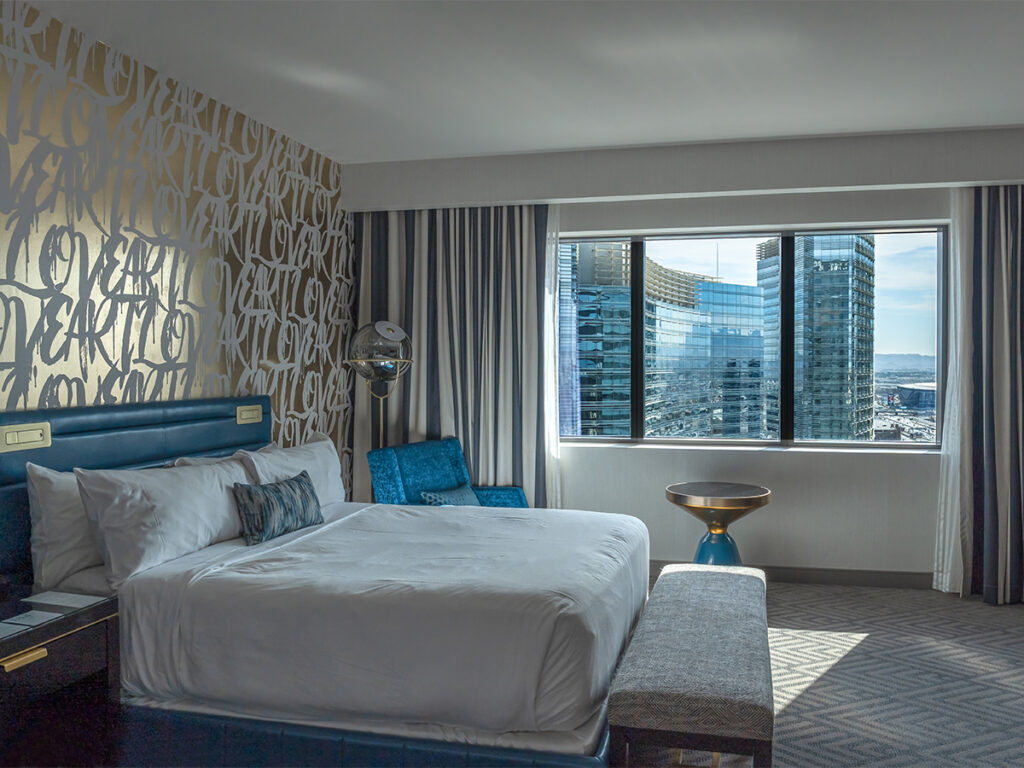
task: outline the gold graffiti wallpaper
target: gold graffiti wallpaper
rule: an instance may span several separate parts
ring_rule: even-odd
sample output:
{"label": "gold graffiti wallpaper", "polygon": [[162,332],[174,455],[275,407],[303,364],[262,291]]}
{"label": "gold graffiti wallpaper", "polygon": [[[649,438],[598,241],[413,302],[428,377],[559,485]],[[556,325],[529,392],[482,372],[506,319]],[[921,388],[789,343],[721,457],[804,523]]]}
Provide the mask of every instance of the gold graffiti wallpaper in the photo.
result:
{"label": "gold graffiti wallpaper", "polygon": [[275,437],[285,445],[301,442],[316,430],[332,435],[341,448],[346,487],[351,488],[351,448],[345,446],[351,419],[352,374],[340,363],[353,325],[353,251],[341,194],[340,166],[319,153],[18,1],[0,1],[0,400],[6,410],[268,393],[275,407]]}

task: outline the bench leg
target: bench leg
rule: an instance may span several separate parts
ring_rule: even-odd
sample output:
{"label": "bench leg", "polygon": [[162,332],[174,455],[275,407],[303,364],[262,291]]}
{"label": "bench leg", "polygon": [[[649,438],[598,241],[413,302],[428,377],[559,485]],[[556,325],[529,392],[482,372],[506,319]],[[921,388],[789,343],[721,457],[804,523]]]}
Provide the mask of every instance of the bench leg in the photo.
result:
{"label": "bench leg", "polygon": [[626,768],[628,765],[628,742],[624,732],[620,729],[613,726],[610,727],[609,750],[608,760],[609,762],[609,768]]}
{"label": "bench leg", "polygon": [[760,741],[756,743],[753,755],[753,764],[754,768],[771,768],[772,762],[772,741]]}

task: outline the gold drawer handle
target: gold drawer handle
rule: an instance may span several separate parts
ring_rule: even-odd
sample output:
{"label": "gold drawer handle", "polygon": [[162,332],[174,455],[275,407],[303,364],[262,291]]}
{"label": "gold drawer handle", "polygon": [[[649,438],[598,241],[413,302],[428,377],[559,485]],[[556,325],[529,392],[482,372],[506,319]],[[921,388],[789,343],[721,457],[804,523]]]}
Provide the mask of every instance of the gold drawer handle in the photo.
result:
{"label": "gold drawer handle", "polygon": [[8,673],[47,657],[48,652],[46,647],[40,647],[9,658],[1,662],[0,665],[4,672]]}

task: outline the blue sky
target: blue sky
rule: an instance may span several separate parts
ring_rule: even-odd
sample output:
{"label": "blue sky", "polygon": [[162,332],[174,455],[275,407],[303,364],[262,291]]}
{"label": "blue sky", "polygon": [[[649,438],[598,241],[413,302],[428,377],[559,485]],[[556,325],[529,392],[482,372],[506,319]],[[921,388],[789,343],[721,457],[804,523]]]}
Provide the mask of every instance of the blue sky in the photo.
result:
{"label": "blue sky", "polygon": [[[875,240],[875,354],[897,353],[935,355],[937,239],[935,232],[878,233]],[[722,277],[722,281],[756,286],[756,244],[769,238],[763,237],[719,237],[704,239],[651,239],[647,241],[647,255],[667,267]]]}
{"label": "blue sky", "polygon": [[936,342],[937,254],[937,235],[933,233],[901,233],[881,234],[876,236],[875,262],[875,330],[875,353],[911,353],[934,355]]}

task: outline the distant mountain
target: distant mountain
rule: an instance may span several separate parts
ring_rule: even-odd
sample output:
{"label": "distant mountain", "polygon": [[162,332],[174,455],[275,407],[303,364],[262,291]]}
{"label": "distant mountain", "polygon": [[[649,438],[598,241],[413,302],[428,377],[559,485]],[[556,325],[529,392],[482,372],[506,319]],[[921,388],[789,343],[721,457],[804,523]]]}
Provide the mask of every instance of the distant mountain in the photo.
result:
{"label": "distant mountain", "polygon": [[930,355],[912,354],[875,354],[874,360],[875,371],[898,370],[919,370],[934,373],[935,369],[935,357]]}

